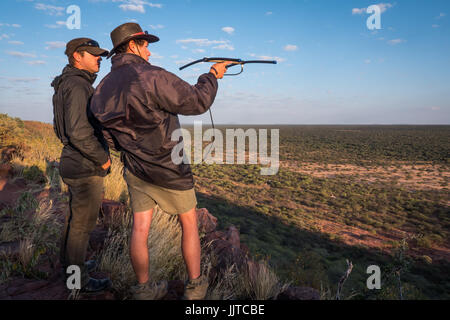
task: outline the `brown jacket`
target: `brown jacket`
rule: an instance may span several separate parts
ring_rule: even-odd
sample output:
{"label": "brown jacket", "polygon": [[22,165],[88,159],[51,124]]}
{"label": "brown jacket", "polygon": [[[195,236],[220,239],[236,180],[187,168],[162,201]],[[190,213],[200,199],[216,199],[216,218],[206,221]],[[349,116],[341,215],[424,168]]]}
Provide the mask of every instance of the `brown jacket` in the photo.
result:
{"label": "brown jacket", "polygon": [[208,111],[214,101],[218,87],[218,82],[214,75],[210,73],[201,75],[196,85],[192,86],[175,75],[161,68],[152,65],[137,55],[125,53],[113,56],[111,72],[101,82],[96,89],[92,98],[90,106],[92,113],[103,127],[105,137],[112,148],[121,151],[121,157],[125,167],[132,173],[143,180],[156,185],[177,190],[188,190],[194,187],[192,172],[189,164],[173,164],[171,157],[172,149],[181,141],[171,141],[172,131],[181,128],[177,114],[188,115],[199,115]]}

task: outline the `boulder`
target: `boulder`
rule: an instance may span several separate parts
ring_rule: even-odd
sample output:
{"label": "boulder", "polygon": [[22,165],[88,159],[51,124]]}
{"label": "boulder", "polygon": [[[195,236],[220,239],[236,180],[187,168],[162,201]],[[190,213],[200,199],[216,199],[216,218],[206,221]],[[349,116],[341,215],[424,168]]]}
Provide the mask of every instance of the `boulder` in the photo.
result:
{"label": "boulder", "polygon": [[240,235],[238,229],[234,226],[230,226],[227,231],[226,234],[226,240],[233,246],[237,248],[240,248]]}
{"label": "boulder", "polygon": [[196,211],[199,228],[199,232],[208,233],[212,232],[216,229],[217,225],[217,218],[210,214],[206,208],[202,208],[197,210]]}

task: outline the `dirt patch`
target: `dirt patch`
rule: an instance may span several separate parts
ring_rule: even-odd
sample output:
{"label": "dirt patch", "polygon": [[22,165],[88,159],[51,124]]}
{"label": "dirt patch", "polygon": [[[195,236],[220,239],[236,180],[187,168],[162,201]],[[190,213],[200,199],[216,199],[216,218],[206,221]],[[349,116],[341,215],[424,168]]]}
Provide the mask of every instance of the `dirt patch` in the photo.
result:
{"label": "dirt patch", "polygon": [[376,182],[393,183],[406,188],[422,190],[428,189],[441,190],[445,188],[450,180],[450,169],[446,166],[429,164],[413,165],[403,164],[386,166],[370,167],[359,166],[350,164],[324,164],[290,161],[281,161],[280,166],[285,169],[309,175],[320,178],[333,178],[337,176],[350,176],[360,181],[372,183]]}
{"label": "dirt patch", "polygon": [[[396,229],[393,229],[388,232],[379,232],[375,233],[355,227],[342,224],[327,220],[314,220],[314,223],[320,232],[331,236],[331,238],[336,238],[347,245],[354,246],[361,246],[371,248],[375,248],[387,253],[392,253],[393,243],[402,240],[403,238],[413,235],[404,231]],[[413,256],[418,257],[425,255],[429,256],[433,261],[442,260],[450,261],[450,248],[443,246],[433,246],[427,249],[423,248],[410,247],[409,254]]]}

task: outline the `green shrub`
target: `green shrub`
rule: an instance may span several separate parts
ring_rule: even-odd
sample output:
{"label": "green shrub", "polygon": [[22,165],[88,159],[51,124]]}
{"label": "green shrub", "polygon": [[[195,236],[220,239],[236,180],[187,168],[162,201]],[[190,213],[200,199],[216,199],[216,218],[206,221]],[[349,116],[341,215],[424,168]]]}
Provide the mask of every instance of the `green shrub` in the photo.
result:
{"label": "green shrub", "polygon": [[35,165],[32,166],[24,169],[23,172],[23,176],[25,179],[36,183],[43,184],[47,183],[47,178],[41,170]]}

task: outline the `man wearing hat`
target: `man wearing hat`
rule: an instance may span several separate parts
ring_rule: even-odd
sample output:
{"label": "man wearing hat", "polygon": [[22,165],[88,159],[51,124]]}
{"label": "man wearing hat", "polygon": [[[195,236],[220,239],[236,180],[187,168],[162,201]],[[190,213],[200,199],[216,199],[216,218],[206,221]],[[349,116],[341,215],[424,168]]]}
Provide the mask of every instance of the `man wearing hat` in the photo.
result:
{"label": "man wearing hat", "polygon": [[88,38],[76,38],[67,43],[65,53],[68,57],[69,63],[63,70],[62,74],[56,77],[51,84],[55,91],[53,96],[54,130],[64,147],[61,156],[59,170],[62,179],[68,186],[70,196],[69,209],[61,239],[60,260],[65,272],[70,265],[77,265],[81,271],[81,292],[91,293],[101,291],[110,286],[110,279],[98,279],[90,278],[88,272],[96,267],[94,261],[84,262],[90,234],[95,227],[103,195],[103,179],[107,174],[111,164],[108,147],[96,122],[95,118],[90,114],[88,105],[94,90],[92,86],[95,80],[100,67],[101,56],[106,56],[108,51],[100,48],[97,42]]}
{"label": "man wearing hat", "polygon": [[148,62],[150,55],[147,44],[159,41],[158,37],[149,34],[136,23],[125,23],[112,31],[111,36],[114,48],[107,57],[112,57],[112,71],[103,79],[96,89],[90,105],[93,114],[103,127],[105,137],[111,147],[121,151],[121,159],[124,164],[124,177],[127,183],[133,212],[133,226],[130,245],[130,258],[139,283],[132,288],[134,299],[161,299],[167,292],[167,281],[154,284],[149,281],[149,262],[147,241],[153,213],[157,205],[166,213],[178,216],[182,229],[182,251],[189,278],[185,286],[184,299],[204,299],[208,286],[208,279],[201,274],[200,259],[201,250],[198,232],[196,210],[196,198],[192,172],[189,164],[176,164],[171,160],[172,149],[183,140],[171,141],[171,134],[181,126],[177,115],[198,115],[207,112],[214,100],[218,89],[217,79],[221,79],[226,71],[227,62],[213,65],[210,72],[200,76],[196,85],[192,86],[175,75]]}

